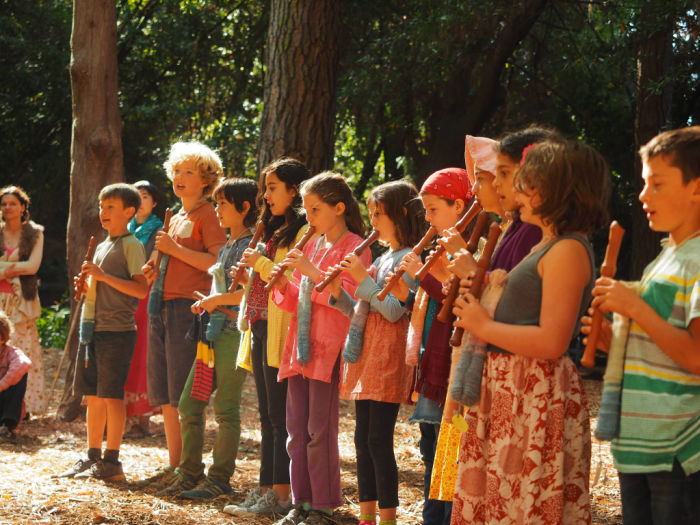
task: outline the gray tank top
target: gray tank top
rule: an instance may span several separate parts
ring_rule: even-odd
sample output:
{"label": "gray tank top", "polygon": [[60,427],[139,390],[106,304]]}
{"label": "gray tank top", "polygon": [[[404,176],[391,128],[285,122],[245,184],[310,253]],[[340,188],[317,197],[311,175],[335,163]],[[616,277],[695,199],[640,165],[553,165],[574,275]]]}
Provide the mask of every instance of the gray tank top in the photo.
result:
{"label": "gray tank top", "polygon": [[[510,272],[505,288],[494,314],[494,319],[499,322],[518,325],[539,325],[542,297],[542,280],[537,270],[538,262],[549,250],[555,244],[561,240],[570,238],[575,239],[582,243],[588,252],[591,269],[591,278],[583,292],[576,324],[571,339],[578,334],[580,327],[580,318],[585,312],[591,299],[591,293],[595,279],[593,251],[589,242],[584,238],[578,235],[573,234],[559,237],[532,256],[524,260]],[[509,353],[508,351],[494,345],[488,344],[488,351],[500,353]]]}

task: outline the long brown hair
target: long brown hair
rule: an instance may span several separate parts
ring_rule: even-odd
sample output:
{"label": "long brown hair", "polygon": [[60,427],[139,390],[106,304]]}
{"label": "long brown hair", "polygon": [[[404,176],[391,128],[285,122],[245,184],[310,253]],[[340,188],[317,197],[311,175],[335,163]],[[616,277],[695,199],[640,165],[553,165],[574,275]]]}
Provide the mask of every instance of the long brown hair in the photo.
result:
{"label": "long brown hair", "polygon": [[334,206],[341,202],[345,205],[345,220],[348,230],[363,237],[365,233],[365,225],[362,218],[359,205],[352,192],[352,191],[344,177],[340,174],[329,171],[325,171],[316,175],[302,184],[301,189],[301,195],[316,194],[320,200],[329,205]]}
{"label": "long brown hair", "polygon": [[414,184],[405,180],[386,182],[372,189],[367,201],[372,201],[377,205],[381,205],[382,212],[388,216],[395,226],[396,230],[396,237],[401,247],[414,246],[423,236],[429,227],[425,219],[425,210],[417,190]]}
{"label": "long brown hair", "polygon": [[609,196],[609,171],[606,161],[595,149],[581,142],[566,141],[539,143],[526,152],[522,166],[515,172],[514,185],[516,191],[526,194],[534,190],[539,193],[540,203],[532,212],[541,217],[544,222],[553,225],[557,234],[561,235],[577,232],[589,233],[604,225],[607,219],[607,204]]}

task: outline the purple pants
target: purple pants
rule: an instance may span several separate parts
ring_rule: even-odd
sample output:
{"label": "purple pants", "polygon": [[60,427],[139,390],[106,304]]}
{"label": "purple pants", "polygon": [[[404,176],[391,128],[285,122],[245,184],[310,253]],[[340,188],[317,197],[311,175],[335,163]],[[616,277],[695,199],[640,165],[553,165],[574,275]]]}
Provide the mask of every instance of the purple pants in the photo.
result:
{"label": "purple pants", "polygon": [[339,400],[339,366],[337,362],[330,383],[306,378],[300,375],[289,377],[287,393],[287,426],[288,434],[287,449],[290,459],[290,479],[294,505],[309,501],[314,509],[331,509],[341,506],[343,502],[341,491],[338,443]]}

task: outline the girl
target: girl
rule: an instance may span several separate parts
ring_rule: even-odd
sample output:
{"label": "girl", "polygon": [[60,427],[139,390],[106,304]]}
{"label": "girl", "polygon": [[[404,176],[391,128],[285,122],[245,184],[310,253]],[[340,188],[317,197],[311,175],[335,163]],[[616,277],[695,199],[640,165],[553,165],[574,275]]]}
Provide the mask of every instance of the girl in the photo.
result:
{"label": "girl", "polygon": [[246,298],[242,309],[249,329],[238,357],[238,365],[253,372],[256,387],[261,425],[261,461],[258,487],[254,488],[241,504],[224,506],[224,511],[231,514],[285,514],[290,510],[289,457],[287,451],[286,408],[287,380],[276,381],[282,353],[292,314],[279,308],[264,289],[275,265],[283,261],[290,249],[308,230],[298,186],[311,175],[305,165],[293,158],[281,158],[267,166],[261,172],[258,194],[258,201],[263,210],[260,220],[264,225],[263,244],[258,249],[246,248],[241,261],[252,268],[253,277],[246,286]]}
{"label": "girl", "polygon": [[[241,430],[240,408],[245,372],[235,366],[240,336],[235,320],[223,314],[217,307],[223,307],[236,312],[242,296],[242,291],[228,292],[232,280],[228,273],[238,263],[252,236],[250,229],[255,223],[258,214],[256,204],[257,185],[251,179],[229,178],[219,183],[212,193],[220,226],[228,230],[228,241],[219,251],[216,264],[208,270],[213,277],[210,294],[191,305],[192,312],[201,315],[205,310],[209,315],[208,323],[197,318],[200,343],[197,350],[197,357],[191,367],[178,404],[178,408],[183,446],[181,459],[170,484],[156,495],[177,495],[189,499],[204,500],[231,493],[230,479],[234,471]],[[212,391],[215,391],[213,406],[218,428],[212,451],[212,463],[205,478],[202,459],[205,423],[204,413]]]}
{"label": "girl", "polygon": [[[371,277],[356,254],[349,255],[340,265],[359,285],[355,294],[362,302],[356,305],[352,328],[345,345],[340,397],[355,400],[356,416],[355,443],[357,458],[357,471],[360,507],[360,525],[374,525],[377,503],[379,507],[380,524],[395,524],[398,501],[398,472],[393,449],[393,436],[400,403],[408,401],[414,368],[407,365],[403,358],[409,322],[406,309],[390,294],[383,302],[376,299],[387,276],[425,233],[427,226],[424,219],[424,211],[415,186],[408,181],[396,181],[383,184],[372,190],[367,201],[372,226],[379,234],[380,243],[388,245],[388,250],[374,261],[375,278]],[[350,300],[348,294],[340,291],[340,283],[337,279],[332,282],[334,289],[332,295]],[[353,331],[358,318],[365,318],[364,326],[358,326],[360,340],[356,342]],[[415,287],[411,279],[408,286]]]}
{"label": "girl", "polygon": [[578,332],[577,323],[588,303],[594,275],[592,250],[584,236],[602,225],[605,217],[608,177],[605,161],[591,148],[580,143],[542,143],[526,150],[523,164],[515,175],[515,201],[523,220],[540,228],[544,237],[511,273],[492,319],[471,295],[456,300],[454,313],[461,318],[457,323],[475,336],[489,342],[479,404],[467,411],[469,428],[462,440],[452,523],[588,523],[591,519],[588,494],[590,439],[587,405],[582,382],[574,364],[564,353],[571,338]]}
{"label": "girl", "polygon": [[[406,350],[407,363],[418,364],[418,352],[422,350],[418,372],[417,390],[421,393],[410,421],[419,423],[421,434],[420,448],[425,466],[423,519],[426,525],[438,525],[449,523],[452,503],[430,499],[429,494],[433,463],[447,387],[451,358],[450,338],[452,329],[452,320],[444,324],[435,318],[443,301],[442,285],[449,277],[445,260],[441,259],[431,268],[431,272],[420,283],[420,289],[414,297],[402,280],[395,289],[395,295],[402,301],[411,298],[414,303]],[[421,187],[421,198],[426,211],[426,219],[441,235],[455,224],[466,210],[466,206],[472,197],[471,187],[466,170],[458,168],[446,168],[430,175]],[[413,278],[421,265],[420,258],[412,252],[408,252],[398,267],[405,270]]]}
{"label": "girl", "polygon": [[[137,418],[125,436],[131,438],[141,438],[150,435],[149,424],[149,419],[156,409],[149,404],[147,394],[147,345],[148,327],[147,298],[140,300],[138,309],[135,315],[137,330],[137,341],[125,388],[125,397],[127,416]],[[154,249],[156,233],[161,229],[163,223],[153,212],[160,199],[157,187],[146,180],[142,180],[133,184],[141,196],[141,204],[127,228],[144,245],[147,260]]]}
{"label": "girl", "polygon": [[[339,174],[324,172],[304,182],[301,191],[309,225],[315,228],[320,237],[307,243],[303,250],[291,250],[283,261],[296,269],[291,281],[284,277],[272,293],[274,303],[293,314],[279,372],[280,381],[288,377],[287,408],[288,451],[290,458],[291,484],[294,506],[277,524],[288,525],[303,522],[308,525],[331,523],[332,509],[342,504],[337,436],[338,432],[338,392],[340,353],[349,327],[349,319],[329,304],[329,291],[319,293],[312,288],[322,277],[325,269],[337,264],[362,241],[364,230],[359,208],[345,179]],[[343,275],[341,279],[346,290],[353,294],[357,284],[350,277]],[[369,265],[370,254],[366,252],[359,258],[364,265]]]}
{"label": "girl", "polygon": [[44,227],[31,221],[29,209],[30,201],[29,197],[23,189],[16,186],[6,186],[0,190],[0,208],[2,212],[2,220],[0,224],[0,309],[7,314],[14,326],[13,345],[23,349],[32,363],[28,375],[25,399],[27,415],[43,413],[46,405],[42,351],[38,335],[36,320],[41,314],[40,309],[37,274],[42,260],[44,240]]}

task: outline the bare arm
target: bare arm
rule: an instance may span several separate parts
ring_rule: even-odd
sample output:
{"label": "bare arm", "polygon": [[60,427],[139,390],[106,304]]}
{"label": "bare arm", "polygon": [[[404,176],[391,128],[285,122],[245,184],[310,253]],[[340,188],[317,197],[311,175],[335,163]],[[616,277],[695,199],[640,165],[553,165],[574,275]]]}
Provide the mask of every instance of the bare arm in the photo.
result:
{"label": "bare arm", "polygon": [[82,267],[87,274],[98,281],[101,281],[124,294],[141,299],[145,297],[148,291],[148,287],[144,276],[139,274],[133,276],[129,279],[120,278],[105,272],[97,265],[92,262],[85,262]]}
{"label": "bare arm", "polygon": [[691,373],[700,374],[700,318],[696,318],[691,321],[687,329],[680,328],[673,326],[655,312],[642,298],[619,282],[610,278],[599,278],[593,291],[594,297],[593,306],[600,308],[604,312],[614,311],[633,319],[660,349],[673,360]]}
{"label": "bare arm", "polygon": [[33,275],[37,273],[41,264],[43,253],[43,247],[44,241],[43,232],[39,231],[33,248],[28,260],[12,262],[5,271],[4,276],[7,278],[11,278],[20,275]]}
{"label": "bare arm", "polygon": [[540,313],[539,324],[530,326],[507,324],[493,320],[473,296],[467,293],[467,300],[458,299],[455,303],[454,313],[460,317],[459,325],[486,341],[516,354],[539,359],[556,359],[566,351],[578,318],[581,299],[584,289],[590,278],[591,269],[587,252],[581,243],[572,239],[566,239],[559,242],[546,253],[539,262],[538,269],[542,277],[542,303]]}

